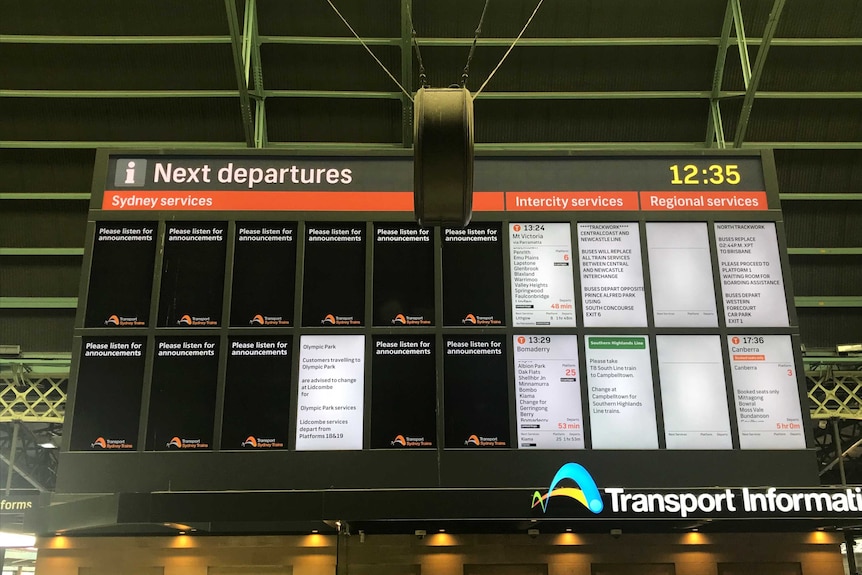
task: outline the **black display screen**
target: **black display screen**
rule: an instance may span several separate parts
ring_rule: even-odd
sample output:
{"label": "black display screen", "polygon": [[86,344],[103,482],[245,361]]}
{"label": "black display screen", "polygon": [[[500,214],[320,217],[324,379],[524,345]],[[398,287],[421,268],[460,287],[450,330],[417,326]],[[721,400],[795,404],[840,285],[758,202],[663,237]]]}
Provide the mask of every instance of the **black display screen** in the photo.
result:
{"label": "black display screen", "polygon": [[436,447],[436,409],[435,344],[433,335],[423,336],[376,336],[373,340],[371,406],[371,448]]}
{"label": "black display screen", "polygon": [[364,326],[365,292],[365,223],[341,224],[323,224],[309,223],[306,228],[303,288],[302,326]]}
{"label": "black display screen", "polygon": [[375,326],[433,325],[434,321],[434,256],[431,229],[418,227],[412,223],[397,224],[375,224],[373,280],[373,322]]}
{"label": "black display screen", "polygon": [[149,408],[146,449],[156,451],[180,449],[212,449],[216,387],[219,350],[217,337],[156,337],[155,342],[155,351]]}
{"label": "black display screen", "polygon": [[444,390],[445,448],[467,447],[508,447],[510,432],[506,344],[504,336],[478,336],[471,337],[444,337]]}
{"label": "black display screen", "polygon": [[296,267],[296,224],[273,222],[241,222],[236,224],[236,233],[234,247],[230,326],[293,326]]}
{"label": "black display screen", "polygon": [[219,326],[221,321],[226,247],[226,224],[222,222],[173,222],[166,225],[159,305],[158,325],[165,327],[194,327]]}
{"label": "black display screen", "polygon": [[82,343],[75,397],[75,403],[70,446],[71,451],[100,450],[134,450],[137,445],[146,352],[146,337],[84,337]]}
{"label": "black display screen", "polygon": [[85,319],[85,327],[144,327],[148,325],[149,317],[158,222],[96,222]]}
{"label": "black display screen", "polygon": [[283,449],[287,447],[290,425],[290,381],[292,346],[290,337],[233,337],[229,339],[223,415],[221,450],[244,449]]}
{"label": "black display screen", "polygon": [[442,259],[443,321],[444,325],[505,325],[505,313],[502,240],[501,223],[470,224],[467,228],[442,228]]}

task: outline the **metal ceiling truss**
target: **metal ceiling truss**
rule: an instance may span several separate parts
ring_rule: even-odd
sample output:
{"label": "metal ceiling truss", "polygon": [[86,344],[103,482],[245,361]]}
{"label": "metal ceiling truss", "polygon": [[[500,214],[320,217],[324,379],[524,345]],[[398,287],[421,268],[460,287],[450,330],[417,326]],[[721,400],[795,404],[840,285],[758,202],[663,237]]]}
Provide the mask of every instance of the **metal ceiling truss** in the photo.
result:
{"label": "metal ceiling truss", "polygon": [[46,449],[39,446],[40,440],[37,434],[59,433],[62,429],[58,423],[47,427],[37,428],[19,421],[14,422],[0,422],[0,476],[4,493],[8,494],[13,489],[37,489],[42,492],[52,491],[56,482],[57,456],[58,449]]}
{"label": "metal ceiling truss", "polygon": [[[381,150],[412,146],[412,104],[406,95],[398,91],[318,90],[264,90],[260,48],[261,44],[331,45],[360,46],[355,37],[285,36],[259,36],[256,0],[247,0],[241,24],[234,0],[224,0],[229,36],[75,36],[7,35],[0,37],[0,43],[35,44],[152,45],[161,44],[230,44],[238,90],[0,90],[0,98],[99,98],[112,99],[135,98],[215,98],[238,97],[244,142],[212,142],[12,141],[0,142],[0,148],[32,148],[159,147],[180,149],[244,147],[317,150],[356,147],[368,150]],[[862,99],[862,91],[760,92],[758,88],[770,47],[861,47],[862,38],[773,38],[786,0],[775,0],[761,38],[747,38],[745,31],[740,0],[729,0],[719,37],[660,38],[521,38],[518,47],[717,46],[717,54],[711,89],[704,91],[626,91],[482,92],[478,100],[588,100],[709,99],[706,136],[703,142],[603,142],[515,144],[479,144],[476,149],[504,150],[655,149],[725,148],[726,144],[720,105],[722,100],[742,98],[743,102],[733,140],[734,148],[757,147],[819,149],[862,149],[862,142],[744,142],[755,99],[795,99],[799,100]],[[375,99],[401,100],[402,118],[401,142],[388,144],[368,144],[269,142],[267,137],[266,98]],[[410,19],[411,0],[400,0],[400,37],[363,38],[368,46],[398,46],[401,53],[401,83],[412,91],[412,29]],[[745,91],[721,91],[727,51],[734,44],[738,49]],[[422,38],[422,45],[430,47],[470,46],[472,38]],[[488,47],[510,46],[512,38],[479,38],[478,45]],[[758,47],[754,65],[749,63],[749,47]]]}

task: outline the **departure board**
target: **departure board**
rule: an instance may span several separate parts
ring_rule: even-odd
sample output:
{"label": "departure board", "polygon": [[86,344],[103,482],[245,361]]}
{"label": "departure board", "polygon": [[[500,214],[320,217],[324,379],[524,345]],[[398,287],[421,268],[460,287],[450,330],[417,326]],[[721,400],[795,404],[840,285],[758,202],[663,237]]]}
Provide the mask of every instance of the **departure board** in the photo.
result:
{"label": "departure board", "polygon": [[[476,159],[472,222],[465,227],[419,227],[413,218],[412,161],[409,156],[308,156],[274,152],[144,152],[100,152],[90,215],[73,367],[71,432],[58,485],[64,490],[141,491],[167,489],[167,483],[125,472],[119,458],[101,454],[123,451],[134,466],[150,465],[176,489],[250,489],[485,488],[546,485],[563,461],[579,461],[605,485],[673,486],[673,469],[687,468],[690,484],[720,485],[748,469],[761,485],[802,479],[812,460],[796,317],[774,170],[767,152],[576,154],[537,156],[482,155]],[[208,480],[199,479],[194,462],[205,462]],[[156,452],[195,452],[195,459]],[[774,470],[800,469],[787,477]]]}

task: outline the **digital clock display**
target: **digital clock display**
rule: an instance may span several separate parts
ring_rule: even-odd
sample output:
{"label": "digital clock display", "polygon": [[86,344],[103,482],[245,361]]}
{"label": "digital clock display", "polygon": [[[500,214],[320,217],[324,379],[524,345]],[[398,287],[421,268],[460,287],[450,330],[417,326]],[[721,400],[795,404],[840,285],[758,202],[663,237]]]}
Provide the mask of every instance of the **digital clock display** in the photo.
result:
{"label": "digital clock display", "polygon": [[671,174],[670,184],[675,185],[727,185],[734,186],[742,183],[742,177],[738,164],[711,164],[704,167],[694,164],[674,164],[669,167]]}

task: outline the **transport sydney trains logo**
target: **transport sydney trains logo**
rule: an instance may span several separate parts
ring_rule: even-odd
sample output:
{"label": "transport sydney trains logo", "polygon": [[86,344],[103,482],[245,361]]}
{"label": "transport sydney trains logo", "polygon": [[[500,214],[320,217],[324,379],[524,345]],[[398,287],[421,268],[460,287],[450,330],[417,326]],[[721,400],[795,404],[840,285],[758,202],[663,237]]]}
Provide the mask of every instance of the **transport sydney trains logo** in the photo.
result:
{"label": "transport sydney trains logo", "polygon": [[91,443],[91,448],[96,449],[134,449],[133,445],[126,442],[125,439],[112,439],[101,436],[96,438],[94,442]]}
{"label": "transport sydney trains logo", "polygon": [[468,313],[462,320],[462,324],[469,325],[501,325],[501,320],[497,320],[492,316],[482,316],[476,315],[472,313]]}
{"label": "transport sydney trains logo", "polygon": [[546,513],[551,497],[560,496],[576,500],[594,514],[600,513],[604,507],[602,499],[596,484],[589,472],[582,466],[576,463],[569,462],[560,467],[554,476],[546,493],[542,495],[538,490],[532,494],[532,508],[541,507],[542,511]]}
{"label": "transport sydney trains logo", "polygon": [[399,434],[390,442],[390,446],[413,447],[431,447],[433,443],[425,440],[425,437],[416,437]]}
{"label": "transport sydney trains logo", "polygon": [[206,443],[199,439],[193,439],[181,438],[178,436],[174,436],[165,446],[169,448],[186,449],[208,449],[209,447],[208,443]]}
{"label": "transport sydney trains logo", "polygon": [[391,323],[397,325],[429,325],[431,324],[430,320],[424,319],[424,316],[412,316],[399,313],[391,321]]}
{"label": "transport sydney trains logo", "polygon": [[255,314],[249,323],[253,326],[285,326],[290,325],[290,321],[286,320],[281,316],[267,316],[260,314]]}
{"label": "transport sydney trains logo", "polygon": [[184,314],[177,322],[178,325],[185,326],[215,326],[219,323],[209,317],[201,317],[191,316],[188,314]]}
{"label": "transport sydney trains logo", "polygon": [[339,316],[332,314],[328,314],[321,320],[321,324],[326,325],[360,325],[361,322],[358,320],[353,318],[353,316]]}
{"label": "transport sydney trains logo", "polygon": [[129,317],[119,316],[112,313],[104,323],[107,326],[136,327],[145,326],[145,322],[139,320],[138,317]]}
{"label": "transport sydney trains logo", "polygon": [[275,438],[261,438],[250,435],[241,443],[241,447],[246,448],[248,447],[253,448],[283,448],[284,444],[282,442],[278,442]]}
{"label": "transport sydney trains logo", "polygon": [[493,446],[506,446],[506,441],[500,441],[498,437],[487,437],[479,436],[475,434],[471,434],[464,442],[464,445],[469,446],[480,446],[484,447]]}

